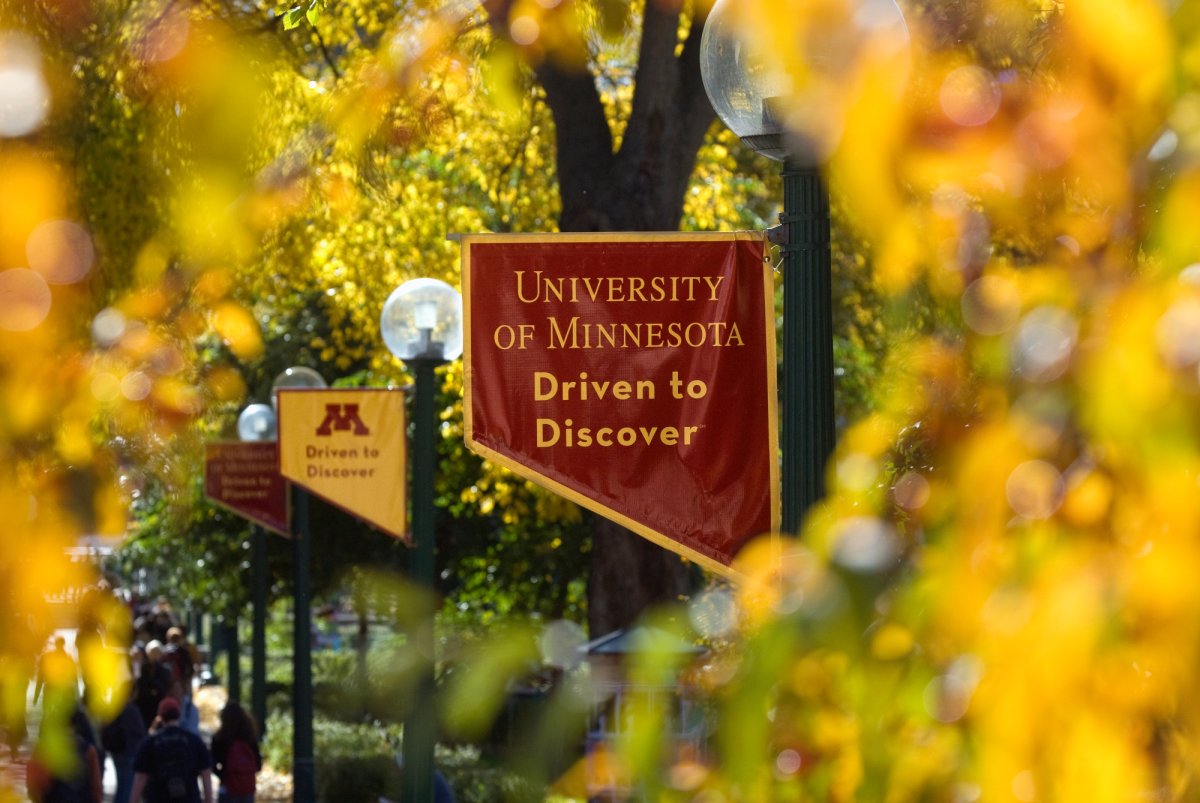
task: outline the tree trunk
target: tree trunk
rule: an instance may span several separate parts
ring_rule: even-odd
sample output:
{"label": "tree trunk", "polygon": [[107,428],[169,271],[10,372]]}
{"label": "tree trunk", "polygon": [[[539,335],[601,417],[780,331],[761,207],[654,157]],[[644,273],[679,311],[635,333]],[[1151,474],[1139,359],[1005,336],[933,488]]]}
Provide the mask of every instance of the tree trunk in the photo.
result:
{"label": "tree trunk", "polygon": [[[680,3],[646,2],[632,107],[619,151],[613,152],[614,139],[592,73],[564,68],[551,53],[533,68],[555,120],[557,169],[562,207],[560,231],[677,231],[682,213],[683,201],[698,151],[715,116],[703,87],[699,67],[699,47],[705,19],[704,10],[698,9],[680,49]],[[588,592],[589,632],[593,638],[630,625],[651,605],[675,600],[688,592],[691,573],[686,561],[606,519],[595,517]],[[486,4],[495,32],[505,36],[511,0],[489,0]]]}
{"label": "tree trunk", "polygon": [[630,626],[644,610],[653,606],[677,601],[691,591],[691,572],[685,560],[609,520],[598,516],[593,518],[593,546],[588,583],[588,631],[593,638]]}

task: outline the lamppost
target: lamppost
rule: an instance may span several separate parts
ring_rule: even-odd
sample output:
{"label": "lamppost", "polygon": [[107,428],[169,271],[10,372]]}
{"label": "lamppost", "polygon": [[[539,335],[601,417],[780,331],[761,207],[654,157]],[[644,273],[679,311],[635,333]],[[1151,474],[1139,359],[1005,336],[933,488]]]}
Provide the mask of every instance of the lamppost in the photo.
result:
{"label": "lamppost", "polygon": [[[266,723],[266,614],[268,574],[267,569],[266,541],[267,535],[261,526],[251,525],[252,561],[252,692],[251,711],[261,733],[265,733]],[[248,442],[273,442],[277,440],[277,425],[275,411],[269,404],[250,404],[238,415],[237,430],[240,440]]]}
{"label": "lamppost", "polygon": [[719,118],[752,149],[783,164],[784,211],[780,218],[782,226],[784,328],[783,332],[781,522],[784,532],[798,533],[804,513],[823,496],[825,469],[835,444],[831,258],[829,195],[819,167],[836,142],[836,114],[820,107],[844,66],[853,61],[856,49],[883,37],[908,41],[903,16],[891,0],[850,0],[829,4],[845,12],[835,26],[823,21],[821,31],[809,26],[801,46],[815,86],[798,88],[787,72],[743,36],[733,0],[717,0],[708,17],[702,39],[700,58],[704,88]]}
{"label": "lamppost", "polygon": [[[292,502],[292,525],[294,592],[293,670],[293,778],[295,803],[314,803],[316,797],[313,749],[313,699],[311,653],[311,598],[310,575],[311,534],[308,492],[293,482],[290,487]],[[287,388],[325,388],[327,383],[319,373],[308,367],[291,367],[278,374],[272,385],[272,399],[276,400],[276,391]]]}
{"label": "lamppost", "polygon": [[[437,426],[435,367],[461,356],[463,345],[461,295],[446,283],[431,279],[417,279],[403,283],[386,299],[381,318],[381,332],[388,349],[408,366],[414,375],[413,442],[411,470],[412,546],[410,577],[413,583],[433,593],[435,546],[434,542],[436,447]],[[428,803],[433,800],[434,710],[434,638],[432,618],[412,636],[419,651],[430,661],[420,681],[415,704],[404,726],[402,800],[406,803]]]}

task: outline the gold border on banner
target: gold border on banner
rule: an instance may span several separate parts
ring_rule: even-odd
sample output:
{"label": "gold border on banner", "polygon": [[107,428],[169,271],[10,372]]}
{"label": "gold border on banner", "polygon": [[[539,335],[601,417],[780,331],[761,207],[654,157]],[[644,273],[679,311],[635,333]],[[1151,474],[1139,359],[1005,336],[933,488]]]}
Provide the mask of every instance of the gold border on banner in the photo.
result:
{"label": "gold border on banner", "polygon": [[623,526],[638,535],[715,573],[734,581],[745,580],[745,575],[732,566],[724,564],[581,493],[475,441],[473,434],[473,380],[471,340],[471,245],[508,242],[620,242],[757,241],[764,245],[764,259],[762,263],[766,344],[766,377],[768,388],[768,452],[774,459],[769,460],[771,539],[778,541],[781,518],[776,348],[774,326],[774,286],[771,269],[765,260],[766,234],[758,231],[731,232],[586,232],[495,234],[460,234],[456,236],[461,248],[461,278],[464,309],[464,440],[472,451],[537,484]]}

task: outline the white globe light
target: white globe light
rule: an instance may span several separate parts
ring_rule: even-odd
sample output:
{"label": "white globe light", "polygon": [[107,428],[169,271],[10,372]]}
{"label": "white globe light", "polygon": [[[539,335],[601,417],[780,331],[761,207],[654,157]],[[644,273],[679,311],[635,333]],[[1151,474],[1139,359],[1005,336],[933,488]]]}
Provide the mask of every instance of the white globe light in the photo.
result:
{"label": "white globe light", "polygon": [[277,425],[275,412],[271,406],[264,404],[257,403],[247,406],[238,417],[237,428],[239,439],[245,441],[269,442],[277,439]]}
{"label": "white globe light", "polygon": [[785,96],[791,92],[791,82],[781,65],[756,53],[740,29],[732,11],[733,3],[726,0],[717,0],[709,13],[702,36],[700,55],[701,76],[707,94],[717,115],[730,130],[754,149],[772,159],[783,160],[785,153],[782,139],[783,127],[765,102],[767,98]]}
{"label": "white globe light", "polygon": [[286,369],[279,374],[272,383],[272,404],[277,406],[277,392],[281,389],[315,389],[326,388],[327,384],[322,376],[316,370],[302,366],[294,366]]}
{"label": "white globe light", "polygon": [[[778,31],[752,31],[739,13],[738,0],[717,0],[707,18],[701,44],[700,65],[703,84],[714,109],[725,125],[753,149],[777,161],[789,156],[815,162],[827,158],[840,137],[845,97],[856,71],[866,64],[883,65],[901,87],[907,79],[909,37],[902,13],[893,0],[807,0],[796,13],[807,15],[797,21],[781,21]],[[765,41],[771,37],[779,50],[779,32],[795,33],[797,41],[785,43],[785,52],[775,52]]]}
{"label": "white globe light", "polygon": [[273,382],[272,389],[276,390],[288,388],[314,389],[325,388],[327,384],[323,377],[315,370],[304,366],[294,366],[286,369],[277,376]]}
{"label": "white globe light", "polygon": [[434,279],[423,278],[408,281],[393,291],[384,304],[381,320],[381,332],[388,349],[400,360],[426,359],[451,360],[459,357],[463,350],[463,308],[461,295],[448,284]]}

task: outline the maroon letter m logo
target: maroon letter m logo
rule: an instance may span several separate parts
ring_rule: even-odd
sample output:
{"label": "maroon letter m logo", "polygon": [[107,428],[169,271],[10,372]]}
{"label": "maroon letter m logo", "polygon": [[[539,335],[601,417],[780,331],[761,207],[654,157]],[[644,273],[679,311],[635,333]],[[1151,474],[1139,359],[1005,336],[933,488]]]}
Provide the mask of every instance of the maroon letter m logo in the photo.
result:
{"label": "maroon letter m logo", "polygon": [[352,430],[354,435],[358,436],[369,435],[369,430],[358,414],[359,404],[326,404],[325,418],[314,433],[319,436],[330,436],[333,430],[344,431]]}

